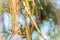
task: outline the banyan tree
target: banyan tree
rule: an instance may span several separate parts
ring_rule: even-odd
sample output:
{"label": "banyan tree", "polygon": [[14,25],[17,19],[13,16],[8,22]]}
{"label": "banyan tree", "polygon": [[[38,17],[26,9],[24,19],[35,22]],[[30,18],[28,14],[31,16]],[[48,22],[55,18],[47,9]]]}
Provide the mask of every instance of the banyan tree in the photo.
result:
{"label": "banyan tree", "polygon": [[[52,0],[6,0],[7,3],[7,5],[5,5],[6,7],[4,7],[2,5],[4,5],[2,2],[3,0],[0,0],[0,16],[3,11],[8,11],[9,13],[8,14],[11,14],[12,23],[11,24],[12,24],[12,29],[11,30],[9,30],[9,32],[12,32],[12,36],[11,37],[15,35],[19,35],[19,36],[22,36],[22,38],[26,38],[27,40],[41,40],[44,39],[44,40],[48,40],[48,38],[49,36],[47,36],[48,34],[51,35],[52,33],[49,32],[51,31],[52,25],[54,29],[56,27],[56,25],[58,25],[58,29],[60,24],[60,19],[59,18],[60,16],[59,13],[60,13],[60,11],[56,8],[56,5],[52,2]],[[32,34],[33,34],[33,32],[39,32],[37,33],[39,37],[38,39],[33,39]],[[0,36],[1,39],[0,40],[4,40],[2,39],[4,37]],[[48,28],[44,28],[44,27],[46,27],[46,25],[49,27],[49,29]],[[24,28],[22,24],[25,23]],[[49,31],[46,31],[46,33],[45,33],[45,30],[49,30]],[[21,23],[21,20],[23,21],[23,23]],[[50,37],[50,40],[53,36]],[[54,23],[53,25],[52,23]],[[41,28],[43,28],[42,30]],[[48,24],[45,23],[48,23]],[[20,19],[22,19],[20,20]],[[53,22],[53,21],[55,21]],[[49,23],[49,22],[51,22]],[[55,25],[55,27],[54,26]],[[43,26],[45,26],[43,27]],[[42,31],[44,31],[42,32]],[[41,38],[43,38],[41,39]],[[12,40],[14,40],[12,39]],[[21,18],[22,17],[22,18]],[[24,21],[23,21],[24,20]],[[19,21],[20,21],[20,22]],[[9,24],[10,25],[10,24]],[[51,26],[51,27],[50,26]],[[3,31],[4,32],[4,31]],[[60,31],[59,32],[60,32]],[[47,35],[46,34],[47,34]],[[47,37],[46,36],[47,36]],[[37,38],[37,37],[36,37]],[[17,39],[16,39],[17,40]]]}

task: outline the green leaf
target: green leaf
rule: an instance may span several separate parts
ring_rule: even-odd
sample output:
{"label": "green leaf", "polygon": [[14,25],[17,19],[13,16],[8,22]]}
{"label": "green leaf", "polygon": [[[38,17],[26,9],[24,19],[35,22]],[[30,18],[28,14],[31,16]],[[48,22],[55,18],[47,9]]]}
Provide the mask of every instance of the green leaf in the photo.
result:
{"label": "green leaf", "polygon": [[0,14],[1,14],[3,9],[2,4],[0,4]]}
{"label": "green leaf", "polygon": [[33,0],[27,0],[27,2],[31,2]]}

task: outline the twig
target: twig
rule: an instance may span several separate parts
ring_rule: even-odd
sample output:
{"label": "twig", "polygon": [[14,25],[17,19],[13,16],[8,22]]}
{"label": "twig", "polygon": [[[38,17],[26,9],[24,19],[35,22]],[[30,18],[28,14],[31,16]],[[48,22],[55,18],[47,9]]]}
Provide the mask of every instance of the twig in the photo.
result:
{"label": "twig", "polygon": [[[27,40],[31,40],[30,31],[29,25],[27,21],[28,15],[26,10],[25,8],[24,12],[26,20],[26,36]],[[26,2],[25,0],[26,4],[25,6],[29,8],[29,5],[27,1]]]}
{"label": "twig", "polygon": [[[26,6],[25,8],[28,13],[28,14],[30,17],[35,26],[35,28],[36,28],[38,32],[44,40],[46,40],[41,34],[41,33],[38,27],[33,19],[30,14],[31,14],[28,10]],[[24,6],[25,6],[25,2],[23,1]]]}
{"label": "twig", "polygon": [[40,6],[40,7],[43,11],[43,8],[41,4],[40,0],[38,0],[38,2]]}

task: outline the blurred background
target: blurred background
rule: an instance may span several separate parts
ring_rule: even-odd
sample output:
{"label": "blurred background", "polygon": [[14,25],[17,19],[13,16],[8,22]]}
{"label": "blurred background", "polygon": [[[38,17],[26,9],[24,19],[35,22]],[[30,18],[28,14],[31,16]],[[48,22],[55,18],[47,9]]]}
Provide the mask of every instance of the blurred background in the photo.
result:
{"label": "blurred background", "polygon": [[0,40],[60,40],[60,0],[0,0]]}

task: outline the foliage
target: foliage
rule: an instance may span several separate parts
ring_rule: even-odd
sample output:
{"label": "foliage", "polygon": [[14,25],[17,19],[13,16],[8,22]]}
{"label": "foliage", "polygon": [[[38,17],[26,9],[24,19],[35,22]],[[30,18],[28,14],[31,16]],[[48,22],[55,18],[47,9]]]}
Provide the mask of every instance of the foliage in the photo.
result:
{"label": "foliage", "polygon": [[[36,35],[38,35],[39,32],[40,36],[43,35],[43,33],[45,31],[46,34],[46,31],[45,28],[47,27],[48,29],[47,30],[48,31],[49,28],[48,25],[50,25],[50,23],[48,24],[50,18],[52,18],[54,22],[56,21],[56,17],[55,17],[55,11],[53,7],[49,1],[46,1],[46,5],[44,0],[9,0],[8,2],[10,3],[8,3],[9,4],[7,8],[7,5],[4,5],[4,4],[2,5],[2,4],[0,4],[0,10],[2,12],[2,10],[5,10],[5,8],[8,9],[8,11],[10,11],[11,15],[13,16],[11,18],[12,18],[12,32],[14,35],[16,32],[18,35],[22,35],[23,36],[30,40],[31,37],[30,37],[35,30],[38,31],[36,32],[37,34]],[[42,27],[42,29],[38,29],[41,28],[41,26],[38,26],[40,23],[43,27]],[[30,20],[29,19],[30,23],[27,22],[28,21],[28,16],[30,18]],[[20,25],[17,24],[23,24],[21,28]],[[36,36],[37,37],[36,40],[39,40],[39,38]],[[26,27],[23,28],[23,25],[25,26],[26,25]],[[22,23],[19,22],[21,19],[22,21],[21,21]],[[25,21],[26,21],[26,24],[25,25],[23,23],[25,23]],[[49,34],[50,35],[50,31],[47,34]],[[5,30],[4,33],[7,33]],[[43,36],[43,39],[45,39],[44,36]],[[22,17],[21,17],[21,14],[22,14]],[[44,24],[45,26],[42,25]],[[13,3],[13,1],[15,2]],[[25,18],[26,20],[24,20]],[[18,30],[16,31],[16,29]],[[41,31],[44,30],[44,31]],[[25,16],[23,17],[23,16]],[[16,19],[18,19],[16,20]],[[42,23],[44,23],[42,24]],[[38,27],[40,27],[38,28]],[[18,31],[20,31],[18,32]],[[27,1],[27,2],[26,2]],[[12,3],[13,3],[13,4]],[[14,6],[13,6],[14,5]],[[9,8],[9,9],[8,8]],[[20,13],[19,13],[20,12]],[[20,14],[20,15],[19,14]],[[19,16],[20,16],[20,17]],[[35,17],[34,16],[35,16]],[[19,17],[19,18],[18,17]],[[33,17],[34,17],[34,18]],[[24,21],[23,20],[24,20]],[[22,21],[23,21],[23,22]],[[31,32],[32,31],[32,32]],[[34,33],[35,34],[35,33]],[[53,38],[53,37],[52,37]],[[54,38],[55,38],[55,37]]]}

